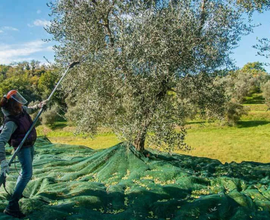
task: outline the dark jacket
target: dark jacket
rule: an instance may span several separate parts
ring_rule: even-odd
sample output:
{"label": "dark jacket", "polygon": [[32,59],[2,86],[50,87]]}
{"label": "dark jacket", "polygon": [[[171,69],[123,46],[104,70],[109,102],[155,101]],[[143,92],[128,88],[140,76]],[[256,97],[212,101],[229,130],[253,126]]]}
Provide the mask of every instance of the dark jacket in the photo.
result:
{"label": "dark jacket", "polygon": [[[8,121],[2,126],[2,130],[0,134],[0,161],[6,159],[5,146],[9,141],[14,132],[16,131],[18,127],[16,123],[13,121]],[[23,110],[29,114],[31,114],[38,110],[38,106],[29,107],[25,106],[23,106]],[[12,115],[9,112],[3,108],[1,108],[1,109],[3,113],[6,118]],[[1,127],[0,129],[1,131]]]}
{"label": "dark jacket", "polygon": [[[5,117],[5,123],[12,121],[17,125],[17,128],[13,134],[12,134],[10,139],[8,143],[9,143],[9,145],[15,148],[17,148],[25,136],[27,132],[31,126],[33,122],[31,118],[28,113],[24,110],[18,115],[16,116],[9,116]],[[23,145],[24,147],[27,146],[33,146],[36,140],[37,136],[35,128],[33,128]]]}

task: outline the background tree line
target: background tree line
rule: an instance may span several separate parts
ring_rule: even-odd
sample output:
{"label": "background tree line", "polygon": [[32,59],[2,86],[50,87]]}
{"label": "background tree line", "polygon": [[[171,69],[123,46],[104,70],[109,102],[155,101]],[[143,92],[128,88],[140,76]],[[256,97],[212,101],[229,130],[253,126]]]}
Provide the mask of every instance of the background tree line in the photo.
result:
{"label": "background tree line", "polygon": [[[55,66],[51,66],[41,65],[39,61],[32,60],[31,62],[26,62],[14,63],[10,65],[0,65],[0,97],[2,97],[9,91],[12,89],[16,89],[27,99],[30,106],[35,104],[42,100],[46,99],[49,95],[54,87],[58,79],[59,75],[59,69]],[[43,114],[42,118],[43,124],[52,124],[55,120],[60,118],[56,115],[63,113],[65,110],[65,103],[60,95],[63,94],[58,91],[56,95],[53,99],[49,107],[48,111]],[[3,120],[3,116],[1,111],[0,116],[1,121]]]}
{"label": "background tree line", "polygon": [[[241,69],[230,71],[218,71],[211,76],[201,74],[195,77],[187,77],[182,79],[178,85],[180,88],[185,86],[185,92],[182,93],[182,97],[185,107],[183,126],[187,120],[191,120],[197,117],[209,120],[220,120],[225,124],[232,126],[236,125],[243,114],[247,114],[248,110],[244,105],[247,96],[256,93],[262,93],[266,104],[270,109],[270,86],[269,75],[263,67],[263,63],[258,62],[248,63]],[[28,101],[30,106],[36,102],[47,98],[54,87],[59,77],[59,69],[55,66],[48,66],[42,65],[37,61],[25,62],[8,65],[0,65],[1,82],[0,87],[0,95],[2,96],[12,89],[18,89]],[[51,125],[56,121],[61,119],[61,114],[63,118],[69,117],[72,122],[71,112],[77,109],[76,104],[72,105],[69,97],[59,90],[56,96],[50,105],[48,110],[41,117],[42,124]],[[175,90],[178,88],[172,88],[170,93],[173,104],[177,104],[175,97]],[[203,102],[214,106],[202,109],[198,107],[199,98],[203,106]],[[203,97],[199,97],[196,89],[199,85],[199,90],[203,90]],[[208,100],[216,100],[212,102]],[[206,77],[208,79],[202,79]],[[67,106],[69,106],[69,111]]]}

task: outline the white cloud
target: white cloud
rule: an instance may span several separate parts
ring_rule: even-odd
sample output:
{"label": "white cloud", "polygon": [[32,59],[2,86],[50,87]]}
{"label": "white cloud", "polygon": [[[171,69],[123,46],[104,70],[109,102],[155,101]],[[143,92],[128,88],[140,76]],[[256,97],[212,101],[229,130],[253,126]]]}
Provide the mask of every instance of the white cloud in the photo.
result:
{"label": "white cloud", "polygon": [[35,13],[40,14],[41,12],[41,10],[37,10],[37,12]]}
{"label": "white cloud", "polygon": [[38,20],[36,20],[31,24],[28,23],[27,26],[32,28],[33,27],[38,26],[43,27],[50,26],[51,22],[46,20],[36,19]]}
{"label": "white cloud", "polygon": [[49,51],[54,52],[53,47],[54,46],[48,46],[47,48],[46,46],[46,51]]}
{"label": "white cloud", "polygon": [[4,26],[2,29],[2,30],[15,31],[20,31],[16,28],[8,26]]}
{"label": "white cloud", "polygon": [[40,26],[45,27],[43,26],[48,26],[52,23],[50,21],[37,19],[38,20],[36,20],[33,22],[34,26]]}
{"label": "white cloud", "polygon": [[7,26],[2,26],[4,27],[0,27],[0,33],[4,33],[6,31],[20,31],[18,29],[13,27]]}
{"label": "white cloud", "polygon": [[33,54],[40,52],[50,52],[52,51],[52,47],[47,45],[47,43],[40,40],[36,40],[38,41],[27,42],[23,44],[15,45],[7,45],[3,44],[2,46],[0,43],[0,64],[9,64],[13,62],[19,62],[19,61],[32,59]]}

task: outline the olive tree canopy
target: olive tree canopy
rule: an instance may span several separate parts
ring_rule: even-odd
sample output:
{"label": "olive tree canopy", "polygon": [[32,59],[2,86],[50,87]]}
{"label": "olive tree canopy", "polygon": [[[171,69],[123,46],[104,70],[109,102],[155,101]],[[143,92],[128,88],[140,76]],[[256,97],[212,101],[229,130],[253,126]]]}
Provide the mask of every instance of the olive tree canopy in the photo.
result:
{"label": "olive tree canopy", "polygon": [[242,10],[234,0],[183,0],[179,1],[141,0],[134,1],[128,0],[59,0],[50,4],[52,12],[52,24],[47,30],[60,45],[55,46],[57,61],[64,64],[77,60],[83,61],[79,67],[71,73],[65,83],[65,88],[67,92],[68,114],[71,119],[76,122],[80,130],[95,133],[98,127],[103,126],[111,127],[119,136],[133,144],[140,151],[144,151],[145,143],[160,146],[164,146],[170,149],[176,146],[181,148],[185,147],[183,142],[184,132],[181,128],[186,118],[191,115],[195,105],[202,112],[221,113],[224,100],[221,89],[214,84],[212,75],[217,71],[231,66],[230,53],[240,39],[243,34],[247,34],[250,30],[242,18]]}
{"label": "olive tree canopy", "polygon": [[270,4],[269,0],[237,0],[237,3],[246,9],[247,11],[252,12],[256,10],[260,12],[263,12],[265,10],[269,10],[270,8]]}

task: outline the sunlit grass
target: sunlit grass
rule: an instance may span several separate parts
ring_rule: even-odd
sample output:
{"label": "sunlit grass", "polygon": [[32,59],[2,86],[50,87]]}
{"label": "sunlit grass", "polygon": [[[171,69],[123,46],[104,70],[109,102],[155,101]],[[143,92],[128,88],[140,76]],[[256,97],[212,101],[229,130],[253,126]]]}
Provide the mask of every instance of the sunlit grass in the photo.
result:
{"label": "sunlit grass", "polygon": [[110,132],[106,132],[100,133],[94,137],[87,136],[81,135],[75,135],[75,128],[73,127],[69,127],[69,126],[58,128],[52,129],[46,126],[38,126],[37,128],[37,132],[39,136],[45,136],[49,138],[52,143],[59,143],[73,145],[83,145],[93,149],[102,149],[110,147],[120,142],[114,134]]}
{"label": "sunlit grass", "polygon": [[[249,104],[250,110],[248,115],[242,117],[242,120],[237,127],[233,127],[223,126],[218,123],[207,123],[203,121],[192,121],[187,126],[187,132],[186,141],[193,149],[189,152],[177,151],[177,153],[193,155],[193,156],[206,157],[219,160],[224,163],[233,161],[237,162],[246,161],[254,161],[268,163],[270,160],[270,112],[264,104]],[[120,142],[114,134],[107,130],[100,131],[98,135],[92,139],[91,137],[86,137],[82,135],[74,135],[75,129],[74,127],[67,126],[66,122],[57,122],[53,127],[53,129],[46,126],[39,126],[37,129],[39,135],[45,135],[54,143],[60,143],[74,145],[83,145],[93,149],[101,149],[110,147]]]}
{"label": "sunlit grass", "polygon": [[242,121],[239,127],[216,127],[204,126],[195,128],[188,130],[188,133],[186,137],[186,142],[192,147],[192,151],[185,153],[190,155],[202,157],[206,157],[220,160],[222,162],[229,162],[233,161],[238,162],[245,161],[270,162],[270,152],[270,121],[269,123],[265,121],[261,124],[260,123],[256,124],[249,121]]}
{"label": "sunlit grass", "polygon": [[237,162],[248,161],[252,161],[268,163],[270,160],[270,111],[267,111],[267,106],[264,104],[247,104],[250,110],[249,109],[248,115],[243,115],[237,127],[220,126],[216,124],[198,123],[188,125],[188,134],[186,137],[186,142],[192,147],[192,151],[185,153],[190,155],[217,159],[224,163],[233,161]]}
{"label": "sunlit grass", "polygon": [[99,136],[98,136],[92,139],[92,138],[73,137],[72,136],[68,137],[49,137],[50,141],[53,143],[59,143],[73,145],[81,145],[86,146],[92,149],[102,149],[114,146],[115,145],[120,142],[115,135],[111,134],[113,135]]}

